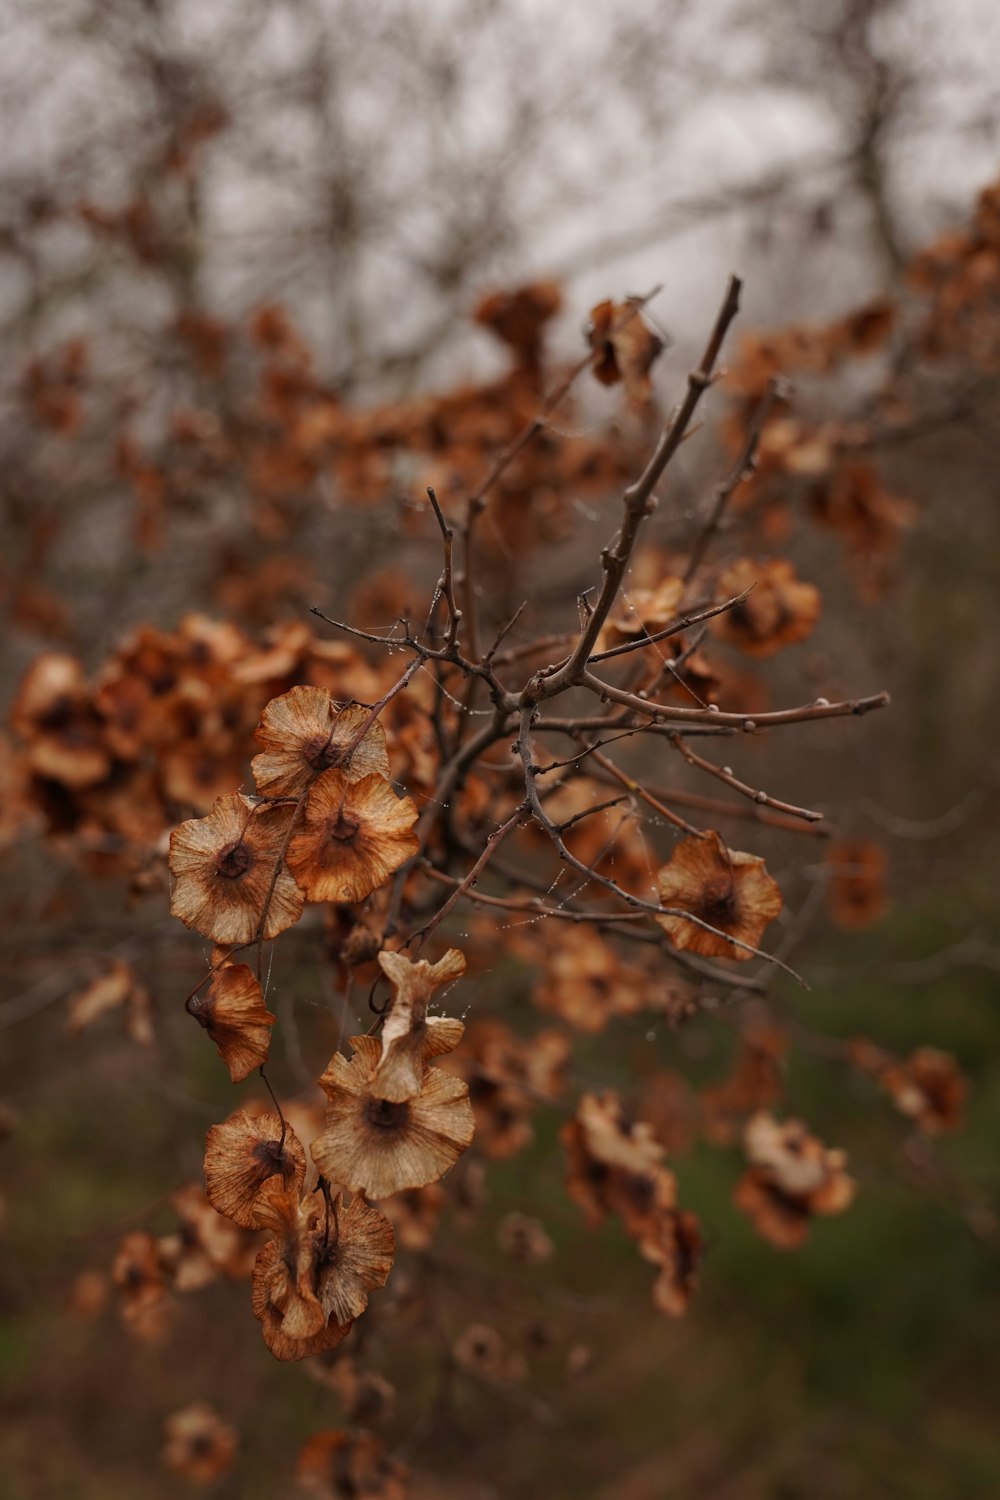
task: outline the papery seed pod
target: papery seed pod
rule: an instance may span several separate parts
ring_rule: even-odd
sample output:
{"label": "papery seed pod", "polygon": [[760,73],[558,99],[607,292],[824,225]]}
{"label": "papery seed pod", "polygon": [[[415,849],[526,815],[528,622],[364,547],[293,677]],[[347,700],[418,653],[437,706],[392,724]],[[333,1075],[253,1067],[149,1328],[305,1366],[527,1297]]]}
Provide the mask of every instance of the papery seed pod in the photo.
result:
{"label": "papery seed pod", "polygon": [[726,940],[732,938],[756,948],[767,925],[780,913],[783,904],[779,887],[766,870],[763,860],[747,853],[729,850],[715,831],[702,837],[683,839],[676,847],[669,863],[658,871],[657,884],[661,905],[688,911],[704,926],[686,920],[683,916],[663,916],[656,918],[676,948],[704,956],[726,957],[742,962],[754,956],[745,948]]}
{"label": "papery seed pod", "polygon": [[255,1069],[264,1065],[268,1057],[272,1029],[277,1018],[266,1009],[260,984],[247,964],[227,964],[214,974],[208,992],[189,1001],[188,1010],[208,1033],[229,1070],[231,1082],[241,1082]]}
{"label": "papery seed pod", "polygon": [[171,913],[220,945],[243,944],[259,937],[268,941],[296,923],[302,911],[305,898],[281,860],[294,811],[291,806],[258,806],[237,792],[219,799],[208,817],[186,821],[173,831],[170,841],[170,869],[176,881],[171,901]]}
{"label": "papery seed pod", "polygon": [[330,1180],[377,1200],[407,1188],[420,1187],[440,1179],[473,1140],[474,1122],[466,1084],[434,1068],[427,1068],[419,1096],[399,1103],[380,1098],[373,1083],[382,1050],[377,1038],[357,1037],[351,1039],[355,1054],[351,1061],[336,1053],[320,1081],[329,1101],[324,1132],[313,1142],[312,1155],[320,1171]]}
{"label": "papery seed pod", "polygon": [[380,775],[368,775],[352,784],[339,769],[324,772],[311,789],[303,813],[300,830],[293,836],[287,854],[288,868],[309,900],[354,903],[364,900],[420,847],[412,830],[419,814],[411,798],[397,796],[388,782]]}
{"label": "papery seed pod", "polygon": [[374,773],[386,779],[390,773],[385,733],[378,720],[372,720],[369,710],[357,704],[339,705],[323,687],[298,686],[266,704],[255,736],[264,750],[254,758],[251,769],[261,796],[297,798],[323,771],[338,769],[350,783]]}
{"label": "papery seed pod", "polygon": [[294,1132],[274,1113],[253,1114],[239,1109],[224,1123],[213,1126],[207,1133],[204,1169],[207,1194],[210,1202],[217,1211],[244,1228],[257,1228],[255,1213],[263,1186],[277,1176],[285,1188],[300,1189],[305,1178],[306,1164],[304,1151]]}

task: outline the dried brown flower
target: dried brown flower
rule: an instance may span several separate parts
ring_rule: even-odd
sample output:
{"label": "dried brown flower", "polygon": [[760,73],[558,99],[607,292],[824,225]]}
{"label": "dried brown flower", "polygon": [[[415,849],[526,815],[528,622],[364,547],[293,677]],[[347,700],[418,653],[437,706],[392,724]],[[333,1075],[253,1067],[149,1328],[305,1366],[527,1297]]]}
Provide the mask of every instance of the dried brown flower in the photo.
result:
{"label": "dried brown flower", "polygon": [[343,705],[335,701],[323,687],[299,686],[272,700],[265,706],[255,735],[263,751],[254,758],[251,769],[261,796],[297,798],[322,772],[332,768],[340,770],[348,781],[355,782],[372,773],[387,779],[389,766],[384,729],[377,719],[371,722],[369,710],[358,704]]}
{"label": "dried brown flower", "polygon": [[28,763],[33,773],[74,789],[92,786],[104,780],[110,771],[112,758],[103,736],[101,721],[91,705],[82,666],[74,656],[49,651],[37,658],[27,670],[11,708],[11,723],[26,742]]}
{"label": "dried brown flower", "polygon": [[245,1110],[239,1110],[223,1123],[211,1127],[207,1134],[204,1166],[207,1195],[214,1209],[244,1228],[256,1228],[255,1210],[264,1184],[273,1178],[280,1177],[283,1188],[299,1190],[303,1184],[306,1167],[305,1154],[294,1132],[274,1113],[251,1114]]}
{"label": "dried brown flower", "polygon": [[354,903],[365,899],[420,847],[412,830],[419,814],[411,798],[397,796],[388,782],[380,775],[369,775],[351,783],[341,770],[324,771],[309,793],[300,830],[293,836],[288,851],[288,867],[310,900]]}
{"label": "dried brown flower", "polygon": [[300,1452],[296,1469],[296,1479],[303,1493],[317,1500],[409,1500],[409,1471],[405,1466],[387,1457],[378,1439],[366,1431],[352,1432],[330,1430],[315,1434],[306,1441]]}
{"label": "dried brown flower", "polygon": [[545,958],[545,977],[532,996],[540,1008],[552,1011],[582,1031],[594,1033],[603,1029],[612,1017],[632,1015],[643,1009],[648,993],[648,983],[638,970],[623,963],[609,943],[591,927],[583,926],[562,939],[554,938],[548,947]]}
{"label": "dried brown flower", "polygon": [[488,328],[500,339],[509,345],[525,364],[535,364],[540,357],[544,325],[561,308],[561,294],[557,283],[544,281],[525,286],[510,292],[501,291],[489,294],[480,301],[475,310],[475,322]]}
{"label": "dried brown flower", "polygon": [[641,1241],[657,1234],[664,1214],[672,1210],[676,1202],[676,1183],[673,1175],[663,1164],[664,1150],[647,1123],[628,1118],[617,1095],[610,1091],[601,1095],[587,1094],[580,1099],[575,1116],[560,1132],[567,1151],[569,1166],[567,1189],[570,1197],[582,1207],[591,1226],[600,1223],[608,1212],[619,1214],[627,1233]]}
{"label": "dried brown flower", "polygon": [[837,1214],[846,1210],[854,1199],[855,1184],[845,1171],[846,1157],[842,1150],[826,1148],[800,1121],[790,1120],[780,1123],[763,1111],[750,1118],[743,1137],[750,1168],[734,1190],[734,1201],[751,1219],[760,1234],[779,1249],[797,1248],[807,1239],[813,1214]]}
{"label": "dried brown flower", "polygon": [[170,868],[176,882],[171,901],[171,914],[219,944],[239,945],[260,937],[267,941],[294,925],[301,914],[305,898],[281,860],[294,810],[291,806],[256,805],[238,792],[218,799],[210,816],[183,822],[170,837]]}
{"label": "dried brown flower", "polygon": [[518,1351],[510,1349],[499,1331],[489,1324],[475,1323],[466,1327],[453,1346],[452,1354],[456,1365],[461,1369],[489,1383],[516,1383],[524,1379],[526,1372],[524,1357]]}
{"label": "dried brown flower", "polygon": [[313,1194],[301,1202],[295,1186],[289,1192],[273,1179],[258,1195],[255,1213],[259,1226],[270,1231],[273,1237],[257,1254],[252,1277],[252,1311],[262,1325],[263,1338],[274,1356],[283,1361],[291,1361],[334,1348],[348,1333],[352,1320],[341,1324],[327,1316],[317,1291],[318,1265],[322,1242],[320,1224],[325,1208],[321,1194]]}
{"label": "dried brown flower", "polygon": [[843,840],[830,846],[826,861],[830,874],[826,895],[827,907],[833,921],[843,930],[860,930],[876,924],[884,916],[888,906],[886,887],[887,854],[884,848],[871,842],[860,840]]}
{"label": "dried brown flower", "polygon": [[760,563],[744,558],[735,562],[723,571],[718,580],[718,591],[723,598],[731,598],[752,589],[747,597],[714,620],[713,627],[717,635],[754,657],[767,657],[782,648],[802,640],[811,633],[819,616],[821,601],[819,590],[815,586],[798,580],[790,563],[782,559]]}
{"label": "dried brown flower", "polygon": [[529,1118],[540,1096],[554,1096],[562,1090],[562,1073],[571,1048],[566,1034],[554,1028],[545,1029],[532,1038],[520,1038],[502,1022],[486,1018],[472,1024],[461,1048],[443,1061],[442,1067],[467,1081],[476,1123],[477,1150],[494,1159],[507,1159],[531,1144],[534,1134]]}
{"label": "dried brown flower", "polygon": [[635,303],[630,300],[620,305],[607,300],[592,308],[588,338],[590,345],[600,355],[592,367],[596,378],[604,384],[613,384],[621,380],[631,401],[638,405],[647,404],[651,396],[650,368],[663,348],[663,341],[648,326]]}
{"label": "dried brown flower", "polygon": [[266,1009],[260,983],[246,964],[224,966],[214,974],[207,994],[196,997],[189,1002],[188,1010],[208,1033],[229,1070],[231,1082],[241,1082],[255,1069],[267,1063],[272,1029],[277,1018]]}
{"label": "dried brown flower", "polygon": [[511,1259],[528,1264],[538,1263],[550,1258],[554,1252],[554,1244],[539,1220],[516,1212],[511,1212],[503,1217],[498,1225],[497,1240],[501,1251]]}
{"label": "dried brown flower", "polygon": [[209,1403],[195,1402],[173,1413],[164,1423],[166,1442],[162,1450],[162,1461],[167,1468],[198,1484],[210,1484],[231,1469],[238,1445],[238,1431],[223,1420]]}
{"label": "dried brown flower", "polygon": [[928,1046],[919,1047],[906,1060],[898,1059],[867,1042],[859,1040],[852,1044],[852,1059],[856,1065],[873,1074],[901,1113],[914,1121],[923,1132],[932,1135],[961,1129],[969,1085],[954,1057],[947,1052]]}
{"label": "dried brown flower", "polygon": [[176,1310],[160,1258],[157,1243],[152,1235],[144,1231],[136,1231],[125,1235],[119,1245],[112,1267],[112,1280],[121,1293],[121,1315],[128,1329],[143,1341],[154,1343],[161,1341],[169,1330]]}
{"label": "dried brown flower", "polygon": [[349,1062],[342,1054],[335,1054],[320,1081],[329,1101],[324,1131],[311,1146],[318,1170],[329,1180],[378,1200],[407,1188],[420,1187],[441,1178],[473,1140],[474,1124],[466,1083],[435,1068],[427,1068],[419,1096],[399,1103],[379,1097],[374,1084],[382,1047],[376,1038],[356,1037],[352,1039],[354,1055]]}
{"label": "dried brown flower", "polygon": [[690,912],[714,932],[678,916],[657,917],[675,947],[705,956],[721,956],[744,962],[753,955],[745,948],[726,940],[730,937],[756,948],[766,926],[781,912],[782,900],[779,887],[766,870],[763,860],[747,853],[729,850],[714,830],[701,838],[688,838],[677,844],[670,862],[658,872],[657,881],[661,904]]}

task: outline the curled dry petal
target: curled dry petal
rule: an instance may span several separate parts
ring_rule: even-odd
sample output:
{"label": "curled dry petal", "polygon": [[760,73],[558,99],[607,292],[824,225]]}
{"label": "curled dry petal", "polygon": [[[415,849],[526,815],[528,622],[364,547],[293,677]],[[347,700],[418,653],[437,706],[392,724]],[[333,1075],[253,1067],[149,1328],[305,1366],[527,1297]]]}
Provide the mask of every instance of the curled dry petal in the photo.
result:
{"label": "curled dry petal", "polygon": [[384,1285],[395,1254],[395,1237],[386,1217],[357,1197],[346,1207],[341,1195],[328,1202],[319,1191],[300,1201],[297,1188],[287,1191],[274,1179],[262,1190],[256,1211],[257,1223],[273,1235],[273,1241],[259,1253],[254,1271],[253,1305],[268,1345],[279,1359],[294,1359],[335,1346],[367,1306],[370,1291]]}
{"label": "curled dry petal", "polygon": [[747,949],[727,940],[731,938],[756,948],[767,925],[781,912],[782,900],[779,887],[766,870],[763,860],[747,853],[729,850],[714,830],[703,837],[691,837],[677,844],[670,862],[658,872],[657,882],[661,905],[689,912],[703,925],[697,925],[681,915],[657,917],[675,948],[706,956],[719,956],[744,961],[753,956]]}
{"label": "curled dry petal", "polygon": [[428,1001],[438,988],[460,977],[466,969],[465,957],[458,949],[451,949],[433,965],[423,960],[412,962],[399,953],[384,951],[378,954],[380,966],[395,988],[392,1006],[381,1032],[381,1057],[373,1084],[382,1098],[398,1102],[416,1097],[420,1093],[427,1061],[453,1050],[461,1040],[464,1030],[463,1022],[447,1017],[426,1017]]}
{"label": "curled dry petal", "polygon": [[132,1040],[144,1045],[150,1045],[154,1039],[151,1018],[151,1002],[149,993],[137,980],[130,966],[118,959],[105,973],[99,976],[72,997],[66,1022],[66,1030],[73,1035],[88,1027],[98,1018],[112,1010],[122,1008],[125,1014],[126,1029]]}
{"label": "curled dry petal", "polygon": [[267,703],[255,734],[263,750],[252,762],[252,771],[261,796],[297,798],[322,772],[336,767],[351,783],[373,773],[387,779],[389,768],[385,731],[378,720],[371,721],[369,710],[357,704],[342,705],[336,702],[324,687],[298,686]]}
{"label": "curled dry petal", "polygon": [[172,914],[218,944],[233,945],[248,943],[259,937],[269,941],[294,924],[301,914],[305,899],[281,860],[294,812],[293,806],[257,806],[237,792],[219,798],[208,817],[186,821],[171,833],[169,865],[176,882],[171,901]]}
{"label": "curled dry petal", "polygon": [[266,1009],[260,984],[247,964],[226,965],[214,975],[207,994],[191,1001],[188,1007],[191,1013],[206,1030],[229,1069],[231,1081],[235,1083],[243,1080],[255,1069],[267,1062],[271,1033],[276,1017]]}
{"label": "curled dry petal", "polygon": [[345,1323],[361,1315],[366,1310],[370,1291],[384,1286],[395,1256],[395,1234],[386,1216],[356,1196],[345,1209],[341,1195],[332,1204],[332,1223],[321,1261],[318,1279],[319,1298],[328,1318],[338,1323]]}
{"label": "curled dry petal", "polygon": [[385,1100],[375,1092],[374,1081],[381,1045],[374,1037],[352,1038],[355,1055],[350,1061],[336,1053],[320,1081],[329,1100],[324,1131],[311,1146],[315,1163],[325,1177],[377,1200],[407,1188],[421,1187],[442,1177],[470,1144],[475,1130],[467,1084],[436,1069],[427,1069],[419,1096],[399,1102]]}
{"label": "curled dry petal", "polygon": [[211,1127],[206,1136],[205,1172],[206,1190],[210,1202],[217,1211],[245,1228],[257,1228],[256,1211],[263,1185],[272,1178],[280,1177],[284,1189],[300,1190],[305,1176],[306,1164],[304,1151],[294,1132],[273,1113],[254,1115],[241,1109],[223,1123]]}
{"label": "curled dry petal", "polygon": [[413,830],[418,814],[411,797],[398,797],[381,775],[368,775],[353,783],[340,770],[324,771],[313,787],[305,804],[301,828],[292,838],[288,851],[288,868],[310,900],[352,903],[364,900],[420,848]]}
{"label": "curled dry petal", "polygon": [[683,1315],[697,1286],[699,1266],[703,1251],[703,1241],[696,1216],[688,1210],[677,1210],[663,1217],[658,1235],[641,1243],[641,1251],[645,1258],[660,1266],[660,1272],[654,1285],[652,1296],[654,1306],[669,1316],[678,1317]]}
{"label": "curled dry petal", "polygon": [[628,301],[620,305],[607,300],[593,307],[588,335],[591,346],[599,356],[592,366],[597,380],[609,385],[622,381],[630,400],[640,405],[647,404],[651,394],[650,368],[663,348],[663,342],[646,324],[635,302]]}
{"label": "curled dry petal", "polygon": [[[283,1285],[287,1275],[278,1241],[270,1241],[258,1254],[253,1273],[251,1300],[253,1314],[261,1323],[264,1340],[274,1357],[283,1362],[294,1361],[330,1351],[338,1346],[346,1336],[352,1326],[324,1322],[320,1311],[319,1326],[311,1333],[295,1334],[287,1330],[283,1313],[272,1301],[274,1284]],[[292,1317],[289,1325],[294,1329],[305,1325],[306,1321],[300,1314]]]}

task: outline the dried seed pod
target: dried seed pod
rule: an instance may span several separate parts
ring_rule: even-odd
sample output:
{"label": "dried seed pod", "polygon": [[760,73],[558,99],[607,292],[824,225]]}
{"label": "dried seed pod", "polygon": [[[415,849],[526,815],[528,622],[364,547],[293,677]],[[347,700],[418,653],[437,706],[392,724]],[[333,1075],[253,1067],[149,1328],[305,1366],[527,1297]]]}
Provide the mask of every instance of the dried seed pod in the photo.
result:
{"label": "dried seed pod", "polygon": [[268,941],[296,923],[304,907],[304,897],[281,860],[294,811],[291,806],[256,805],[238,792],[219,798],[209,816],[184,822],[171,834],[169,865],[176,882],[171,901],[171,913],[192,928],[222,945],[245,944],[259,937]]}
{"label": "dried seed pod", "polygon": [[424,960],[413,962],[398,953],[383,951],[378,954],[379,964],[395,989],[391,1009],[381,1031],[381,1058],[373,1081],[380,1097],[397,1103],[415,1097],[421,1092],[426,1062],[455,1049],[464,1034],[464,1023],[451,1017],[427,1017],[427,1005],[437,989],[461,976],[467,967],[464,956],[458,949],[450,949],[433,966]]}
{"label": "dried seed pod", "polygon": [[298,686],[267,703],[255,734],[263,752],[253,759],[251,767],[259,793],[265,797],[298,797],[322,772],[334,768],[340,770],[348,781],[355,782],[372,773],[387,779],[389,767],[385,733],[380,721],[371,719],[369,710],[358,704],[344,705],[336,702],[324,687]]}
{"label": "dried seed pod", "polygon": [[264,1065],[268,1057],[272,1028],[277,1018],[266,1009],[260,984],[247,964],[225,965],[214,974],[207,994],[191,999],[187,1009],[208,1033],[229,1070],[231,1082],[242,1082],[254,1069]]}
{"label": "dried seed pod", "polygon": [[440,1179],[473,1140],[474,1122],[466,1083],[437,1069],[427,1068],[419,1096],[400,1102],[386,1100],[377,1093],[374,1081],[380,1057],[381,1046],[376,1038],[356,1037],[351,1039],[355,1056],[349,1061],[340,1054],[334,1055],[320,1082],[329,1099],[325,1130],[314,1142],[311,1150],[318,1169],[329,1179],[377,1200],[407,1188],[420,1187]]}
{"label": "dried seed pod", "polygon": [[206,1402],[196,1402],[171,1414],[164,1423],[166,1439],[161,1455],[164,1466],[197,1484],[210,1484],[232,1468],[238,1445],[237,1429],[222,1420],[218,1413]]}
{"label": "dried seed pod", "polygon": [[420,847],[412,830],[419,814],[411,797],[398,797],[384,777],[370,774],[353,783],[339,770],[328,770],[319,777],[308,796],[300,829],[292,838],[287,854],[288,868],[310,900],[354,903],[365,899]]}
{"label": "dried seed pod", "polygon": [[724,600],[751,591],[746,597],[713,621],[714,633],[754,657],[764,658],[787,646],[803,640],[812,632],[820,613],[821,595],[817,588],[796,578],[792,565],[783,559],[759,563],[743,557],[721,572],[716,589]]}
{"label": "dried seed pod", "polygon": [[271,1178],[280,1177],[284,1188],[300,1190],[305,1177],[306,1165],[304,1150],[294,1132],[274,1113],[253,1115],[240,1109],[223,1123],[211,1127],[207,1134],[204,1166],[207,1195],[214,1209],[244,1228],[257,1228],[255,1213],[262,1189]]}
{"label": "dried seed pod", "polygon": [[690,922],[680,915],[656,918],[676,948],[705,956],[727,957],[742,962],[753,956],[748,950],[726,939],[732,938],[756,948],[767,925],[781,912],[782,900],[779,887],[766,870],[763,860],[747,853],[727,849],[718,833],[713,831],[700,838],[690,837],[677,844],[670,862],[658,872],[657,883],[661,905],[687,911],[708,927]]}
{"label": "dried seed pod", "polygon": [[827,1148],[796,1119],[781,1123],[762,1111],[749,1120],[743,1137],[750,1168],[734,1190],[734,1203],[751,1218],[758,1232],[778,1249],[798,1248],[807,1239],[813,1215],[837,1214],[848,1209],[855,1195],[855,1184],[845,1171],[846,1157],[842,1150]]}

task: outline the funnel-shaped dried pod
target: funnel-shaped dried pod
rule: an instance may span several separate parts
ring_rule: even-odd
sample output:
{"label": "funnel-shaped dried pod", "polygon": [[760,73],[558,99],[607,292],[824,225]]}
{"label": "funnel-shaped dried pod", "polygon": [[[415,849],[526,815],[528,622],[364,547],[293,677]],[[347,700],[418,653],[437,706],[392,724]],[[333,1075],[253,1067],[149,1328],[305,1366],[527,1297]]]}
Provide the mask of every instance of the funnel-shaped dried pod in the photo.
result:
{"label": "funnel-shaped dried pod", "polygon": [[305,899],[281,860],[294,811],[293,806],[257,806],[237,792],[219,799],[209,816],[184,822],[171,834],[169,863],[175,882],[170,913],[218,944],[233,945],[274,938],[298,921]]}
{"label": "funnel-shaped dried pod", "polygon": [[288,852],[288,868],[310,900],[354,903],[364,900],[420,848],[413,830],[418,810],[410,797],[398,797],[382,775],[368,775],[353,783],[339,770],[329,770],[321,775],[308,795],[300,830],[293,836]]}
{"label": "funnel-shaped dried pod", "polygon": [[390,770],[384,729],[377,719],[372,721],[369,710],[357,704],[341,705],[323,687],[297,686],[266,705],[255,733],[263,752],[254,758],[251,769],[261,796],[297,798],[324,770],[339,769],[351,783],[373,773],[387,779]]}
{"label": "funnel-shaped dried pod", "polygon": [[328,1319],[343,1324],[360,1316],[366,1309],[371,1291],[384,1286],[395,1256],[396,1241],[392,1225],[386,1216],[356,1196],[346,1208],[341,1194],[331,1202],[329,1219],[324,1228],[325,1242],[320,1253],[317,1282],[319,1298]]}
{"label": "funnel-shaped dried pod", "polygon": [[398,1102],[416,1097],[422,1089],[426,1061],[454,1050],[462,1038],[465,1028],[461,1021],[447,1017],[426,1017],[428,1002],[438,988],[460,977],[466,969],[465,957],[458,949],[450,949],[433,965],[423,960],[412,962],[399,953],[384,951],[378,954],[379,964],[395,989],[391,1009],[381,1032],[381,1058],[373,1082],[381,1098]]}
{"label": "funnel-shaped dried pod", "polygon": [[370,1433],[363,1431],[350,1432],[329,1430],[315,1434],[308,1439],[300,1451],[296,1469],[296,1480],[303,1494],[314,1500],[345,1500],[349,1496],[361,1500],[408,1500],[410,1492],[408,1468],[385,1455],[380,1441]]}
{"label": "funnel-shaped dried pod", "polygon": [[381,1048],[377,1038],[353,1037],[354,1056],[350,1061],[336,1053],[319,1082],[329,1098],[325,1130],[311,1146],[314,1160],[324,1177],[375,1199],[439,1180],[471,1143],[475,1127],[466,1083],[437,1069],[427,1069],[419,1096],[400,1102],[386,1100],[378,1094],[373,1083]]}
{"label": "funnel-shaped dried pod", "polygon": [[[254,1211],[256,1226],[272,1233],[273,1241],[258,1256],[254,1271],[254,1313],[260,1317],[257,1305],[261,1286],[266,1288],[268,1309],[280,1314],[280,1331],[289,1340],[309,1339],[326,1326],[327,1318],[316,1292],[317,1251],[315,1234],[322,1212],[321,1196],[313,1193],[304,1202],[300,1200],[297,1185],[287,1190],[273,1178],[261,1188]],[[278,1254],[266,1255],[273,1248]]]}
{"label": "funnel-shaped dried pod", "polygon": [[197,1402],[171,1414],[164,1423],[166,1439],[161,1455],[162,1461],[167,1468],[198,1484],[211,1484],[232,1467],[238,1444],[238,1430],[225,1422],[207,1402]]}
{"label": "funnel-shaped dried pod", "polygon": [[304,1180],[306,1168],[304,1151],[294,1132],[274,1113],[254,1115],[241,1109],[223,1123],[211,1127],[207,1134],[204,1166],[207,1195],[213,1208],[244,1228],[256,1228],[256,1208],[264,1185],[272,1178],[280,1178],[283,1189],[299,1191]]}
{"label": "funnel-shaped dried pod", "polygon": [[661,905],[689,912],[704,926],[687,920],[683,915],[657,917],[675,948],[708,957],[726,957],[743,962],[754,955],[728,938],[756,948],[767,925],[781,912],[782,899],[779,887],[766,870],[763,859],[727,848],[716,831],[701,837],[688,838],[677,844],[670,862],[658,871],[657,884]]}
{"label": "funnel-shaped dried pod", "polygon": [[187,1008],[208,1033],[229,1070],[232,1083],[238,1083],[267,1061],[272,1028],[277,1018],[266,1009],[260,984],[247,964],[226,965],[215,973],[207,994],[191,1000]]}
{"label": "funnel-shaped dried pod", "polygon": [[845,1171],[846,1157],[842,1150],[826,1148],[800,1121],[790,1120],[780,1123],[768,1114],[758,1113],[749,1121],[743,1138],[750,1168],[734,1190],[734,1201],[751,1219],[759,1233],[779,1249],[798,1248],[808,1236],[812,1217],[817,1214],[836,1214],[847,1210],[854,1198],[855,1184]]}
{"label": "funnel-shaped dried pod", "polygon": [[739,560],[723,571],[718,580],[718,591],[724,600],[753,590],[740,602],[715,619],[713,626],[717,635],[752,656],[763,658],[805,638],[812,632],[820,613],[821,595],[815,586],[798,580],[790,563],[782,559],[760,563],[745,558]]}

